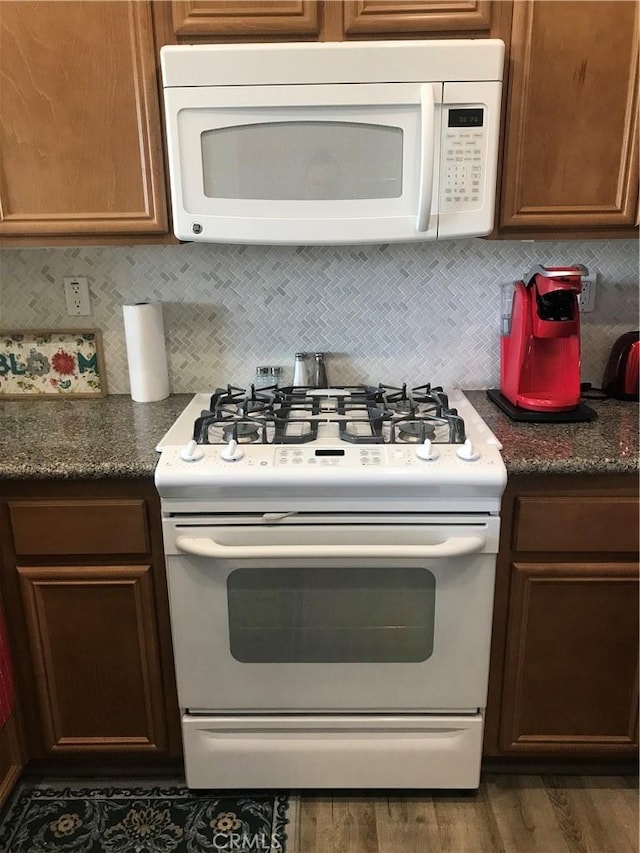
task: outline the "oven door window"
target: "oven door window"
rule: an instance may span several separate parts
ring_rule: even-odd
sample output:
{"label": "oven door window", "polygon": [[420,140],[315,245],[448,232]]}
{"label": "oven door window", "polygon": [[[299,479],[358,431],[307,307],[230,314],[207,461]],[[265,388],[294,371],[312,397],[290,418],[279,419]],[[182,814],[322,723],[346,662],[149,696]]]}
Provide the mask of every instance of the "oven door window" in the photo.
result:
{"label": "oven door window", "polygon": [[247,663],[326,662],[424,662],[433,653],[436,587],[434,574],[423,568],[285,568],[241,568],[230,573],[227,582],[230,650],[236,660]]}

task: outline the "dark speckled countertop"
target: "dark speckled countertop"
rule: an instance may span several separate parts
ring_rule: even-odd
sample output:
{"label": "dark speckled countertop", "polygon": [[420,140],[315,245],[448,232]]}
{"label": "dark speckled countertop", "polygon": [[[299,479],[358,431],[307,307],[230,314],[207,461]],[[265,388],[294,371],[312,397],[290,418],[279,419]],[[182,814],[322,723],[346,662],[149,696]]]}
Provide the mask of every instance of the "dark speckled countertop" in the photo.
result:
{"label": "dark speckled countertop", "polygon": [[38,479],[49,478],[72,479],[127,478],[152,477],[159,455],[154,448],[193,395],[172,395],[164,401],[149,403],[136,403],[127,395],[111,395],[97,400],[0,401],[0,477],[15,479]]}
{"label": "dark speckled countertop", "polygon": [[[126,395],[112,395],[99,400],[33,401],[0,401],[0,477],[11,479],[83,479],[152,477],[158,456],[154,448],[192,396],[180,394],[156,403],[135,403]],[[517,424],[509,420],[486,396],[485,391],[467,391],[467,396],[504,446],[503,455],[509,473],[621,473],[638,471],[638,404],[611,401],[589,402],[600,416],[592,423],[555,425]]]}
{"label": "dark speckled countertop", "polygon": [[639,468],[639,408],[637,403],[612,400],[595,401],[586,399],[587,404],[598,413],[598,418],[588,423],[564,424],[515,423],[493,403],[483,391],[464,391],[469,400],[503,445],[502,455],[510,474],[558,473],[614,473],[637,472]]}

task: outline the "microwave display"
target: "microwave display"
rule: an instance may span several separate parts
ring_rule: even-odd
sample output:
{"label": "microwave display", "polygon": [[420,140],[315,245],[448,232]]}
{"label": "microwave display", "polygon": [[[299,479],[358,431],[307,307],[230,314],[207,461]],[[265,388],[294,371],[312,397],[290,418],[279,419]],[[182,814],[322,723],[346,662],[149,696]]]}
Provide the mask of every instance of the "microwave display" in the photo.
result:
{"label": "microwave display", "polygon": [[448,126],[460,128],[475,128],[483,126],[483,114],[484,112],[482,108],[458,108],[454,109],[450,109],[448,115]]}

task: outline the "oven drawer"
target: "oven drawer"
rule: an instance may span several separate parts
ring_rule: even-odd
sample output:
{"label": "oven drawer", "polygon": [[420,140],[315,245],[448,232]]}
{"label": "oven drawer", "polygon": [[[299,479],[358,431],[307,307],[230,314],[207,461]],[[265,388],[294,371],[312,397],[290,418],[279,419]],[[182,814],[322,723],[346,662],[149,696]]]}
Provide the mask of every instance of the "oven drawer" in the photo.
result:
{"label": "oven drawer", "polygon": [[187,785],[191,788],[246,789],[353,788],[477,788],[479,784],[483,723],[481,715],[351,715],[347,717],[336,715],[277,715],[271,716],[249,715],[199,716],[184,714],[182,721]]}

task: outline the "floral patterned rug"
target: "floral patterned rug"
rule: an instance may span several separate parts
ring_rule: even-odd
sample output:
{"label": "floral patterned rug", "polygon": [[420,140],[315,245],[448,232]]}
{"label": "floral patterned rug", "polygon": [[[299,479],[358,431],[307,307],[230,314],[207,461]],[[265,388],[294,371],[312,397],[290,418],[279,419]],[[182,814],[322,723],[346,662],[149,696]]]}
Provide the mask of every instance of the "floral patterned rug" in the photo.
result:
{"label": "floral patterned rug", "polygon": [[163,786],[133,782],[130,787],[111,787],[101,784],[94,787],[66,782],[55,785],[36,784],[25,781],[17,788],[0,817],[0,853],[296,853],[297,798],[284,795],[265,793],[194,792],[181,785]]}

